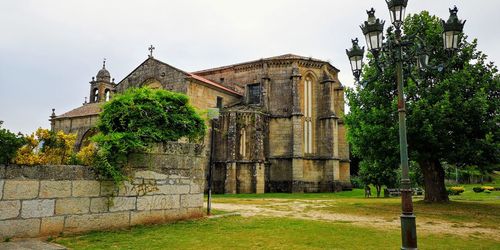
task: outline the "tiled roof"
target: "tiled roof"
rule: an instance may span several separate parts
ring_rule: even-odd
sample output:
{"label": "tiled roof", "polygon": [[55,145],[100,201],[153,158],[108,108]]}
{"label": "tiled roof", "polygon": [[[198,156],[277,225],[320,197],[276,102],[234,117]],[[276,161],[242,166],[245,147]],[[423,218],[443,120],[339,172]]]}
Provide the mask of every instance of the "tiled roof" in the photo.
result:
{"label": "tiled roof", "polygon": [[[193,72],[193,74],[200,74],[227,69],[242,65],[257,63],[262,61],[283,60],[306,60],[318,62],[324,62],[329,63],[326,61],[310,57],[306,57],[293,54],[285,54],[283,55],[277,56],[259,59],[260,60],[256,60],[240,63],[230,65],[219,67],[208,69]],[[331,66],[334,68],[336,67]]]}
{"label": "tiled roof", "polygon": [[63,114],[56,117],[55,119],[69,118],[76,117],[86,116],[95,115],[99,114],[102,110],[101,107],[102,103],[89,103],[82,106],[81,106]]}
{"label": "tiled roof", "polygon": [[192,78],[205,83],[213,86],[217,88],[222,89],[228,92],[241,96],[241,94],[231,89],[227,88],[223,86],[218,83],[212,81],[197,75],[190,73],[188,73],[190,76]]}

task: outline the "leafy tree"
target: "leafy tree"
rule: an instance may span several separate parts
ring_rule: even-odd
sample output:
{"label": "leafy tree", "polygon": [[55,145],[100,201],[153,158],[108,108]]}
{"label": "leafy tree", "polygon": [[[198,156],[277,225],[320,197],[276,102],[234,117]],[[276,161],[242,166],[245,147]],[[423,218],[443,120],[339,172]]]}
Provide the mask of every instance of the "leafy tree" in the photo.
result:
{"label": "leafy tree", "polygon": [[362,161],[360,164],[359,176],[363,183],[368,184],[373,184],[376,189],[377,197],[380,197],[381,190],[383,185],[385,185],[389,187],[393,187],[397,181],[397,176],[396,171],[392,168],[388,167],[377,161],[373,162],[366,161]]}
{"label": "leafy tree", "polygon": [[[487,56],[477,49],[477,40],[468,44],[466,35],[462,38],[458,51],[452,56],[443,49],[442,42],[440,19],[425,12],[407,17],[403,27],[404,32],[410,37],[416,35],[422,39],[414,42],[423,42],[430,53],[430,65],[436,65],[442,62],[450,62],[445,66],[427,68],[424,72],[412,69],[412,75],[418,77],[407,79],[406,84],[408,138],[410,158],[418,163],[424,176],[425,200],[431,202],[440,202],[449,200],[444,183],[444,172],[441,162],[445,161],[458,166],[476,165],[487,166],[499,162],[500,149],[499,136],[500,79],[493,63],[486,63]],[[376,81],[361,84],[346,92],[351,112],[346,116],[346,122],[349,127],[349,139],[352,144],[354,154],[371,161],[381,159],[394,165],[383,165],[392,168],[399,164],[397,105],[397,97],[395,79],[395,66],[388,61],[386,55],[382,54],[377,61],[386,65],[383,70],[379,71],[372,56],[364,69],[363,79],[372,79],[376,77]],[[387,29],[388,36],[392,36],[392,29]],[[406,61],[405,68],[410,68]]]}
{"label": "leafy tree", "polygon": [[186,138],[193,141],[203,138],[206,128],[204,120],[197,114],[195,110],[188,102],[188,97],[183,94],[171,92],[164,90],[155,90],[148,88],[131,88],[121,95],[117,95],[109,102],[104,105],[97,126],[99,133],[92,139],[97,143],[98,149],[96,159],[94,164],[98,171],[105,176],[113,178],[117,183],[124,179],[122,168],[128,164],[128,156],[132,153],[138,153],[147,152],[154,144],[169,141],[175,141],[181,138]]}
{"label": "leafy tree", "polygon": [[0,164],[9,164],[16,154],[17,150],[26,142],[21,134],[15,134],[6,129],[2,128],[1,127],[4,121],[0,121]]}

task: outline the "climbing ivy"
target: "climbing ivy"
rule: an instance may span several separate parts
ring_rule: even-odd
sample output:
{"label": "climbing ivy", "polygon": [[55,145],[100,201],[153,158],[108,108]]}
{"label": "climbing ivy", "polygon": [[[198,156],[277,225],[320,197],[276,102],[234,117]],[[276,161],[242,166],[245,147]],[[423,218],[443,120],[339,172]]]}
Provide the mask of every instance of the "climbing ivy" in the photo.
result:
{"label": "climbing ivy", "polygon": [[206,130],[205,122],[190,104],[187,95],[171,92],[164,90],[154,90],[146,87],[144,88],[131,88],[124,93],[116,96],[109,102],[104,105],[97,126],[99,132],[91,139],[98,144],[98,150],[93,164],[97,171],[105,177],[112,178],[116,183],[120,182],[125,179],[124,169],[128,164],[128,158],[131,153],[147,153],[154,144],[186,138],[190,141],[197,141],[203,138]]}

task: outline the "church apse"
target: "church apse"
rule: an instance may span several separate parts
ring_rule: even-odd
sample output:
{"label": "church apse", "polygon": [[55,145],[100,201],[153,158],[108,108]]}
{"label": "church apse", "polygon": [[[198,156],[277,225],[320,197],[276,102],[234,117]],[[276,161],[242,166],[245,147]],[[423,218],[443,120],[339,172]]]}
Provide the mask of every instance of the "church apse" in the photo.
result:
{"label": "church apse", "polygon": [[[241,64],[201,71],[196,73],[213,80],[224,79],[224,84],[231,82],[244,90],[245,95],[240,104],[222,109],[216,146],[217,160],[215,174],[215,193],[240,193],[257,192],[257,186],[261,184],[260,175],[264,174],[264,192],[308,192],[337,191],[350,184],[348,176],[349,160],[343,153],[348,151],[345,138],[337,138],[345,135],[341,116],[343,109],[343,98],[338,97],[341,85],[337,77],[338,70],[326,62],[314,59],[291,55],[286,55]],[[245,116],[260,117],[262,124],[255,127],[249,126]],[[262,144],[253,137],[255,128],[262,134]],[[249,148],[263,153],[257,157],[253,157]]]}

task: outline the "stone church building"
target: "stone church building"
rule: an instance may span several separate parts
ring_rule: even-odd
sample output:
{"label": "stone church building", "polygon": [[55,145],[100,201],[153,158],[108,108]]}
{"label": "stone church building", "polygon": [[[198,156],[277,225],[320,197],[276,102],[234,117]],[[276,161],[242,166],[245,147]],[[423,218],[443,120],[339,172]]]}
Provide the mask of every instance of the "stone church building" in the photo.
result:
{"label": "stone church building", "polygon": [[[204,111],[219,107],[220,115],[216,123],[214,165],[214,191],[218,193],[308,192],[326,192],[337,191],[350,185],[350,174],[349,151],[346,139],[346,129],[342,118],[344,111],[344,89],[338,79],[339,70],[326,61],[289,54],[189,73],[169,65],[153,57],[152,54],[120,82],[116,83],[104,65],[90,83],[89,101],[77,108],[57,116],[53,110],[50,121],[53,131],[62,130],[67,133],[77,133],[76,149],[88,145],[90,137],[96,133],[94,128],[103,103],[112,98],[114,94],[121,93],[128,88],[146,86],[184,93],[189,96],[191,104],[199,110]],[[204,145],[209,145],[210,138],[208,134]]]}

